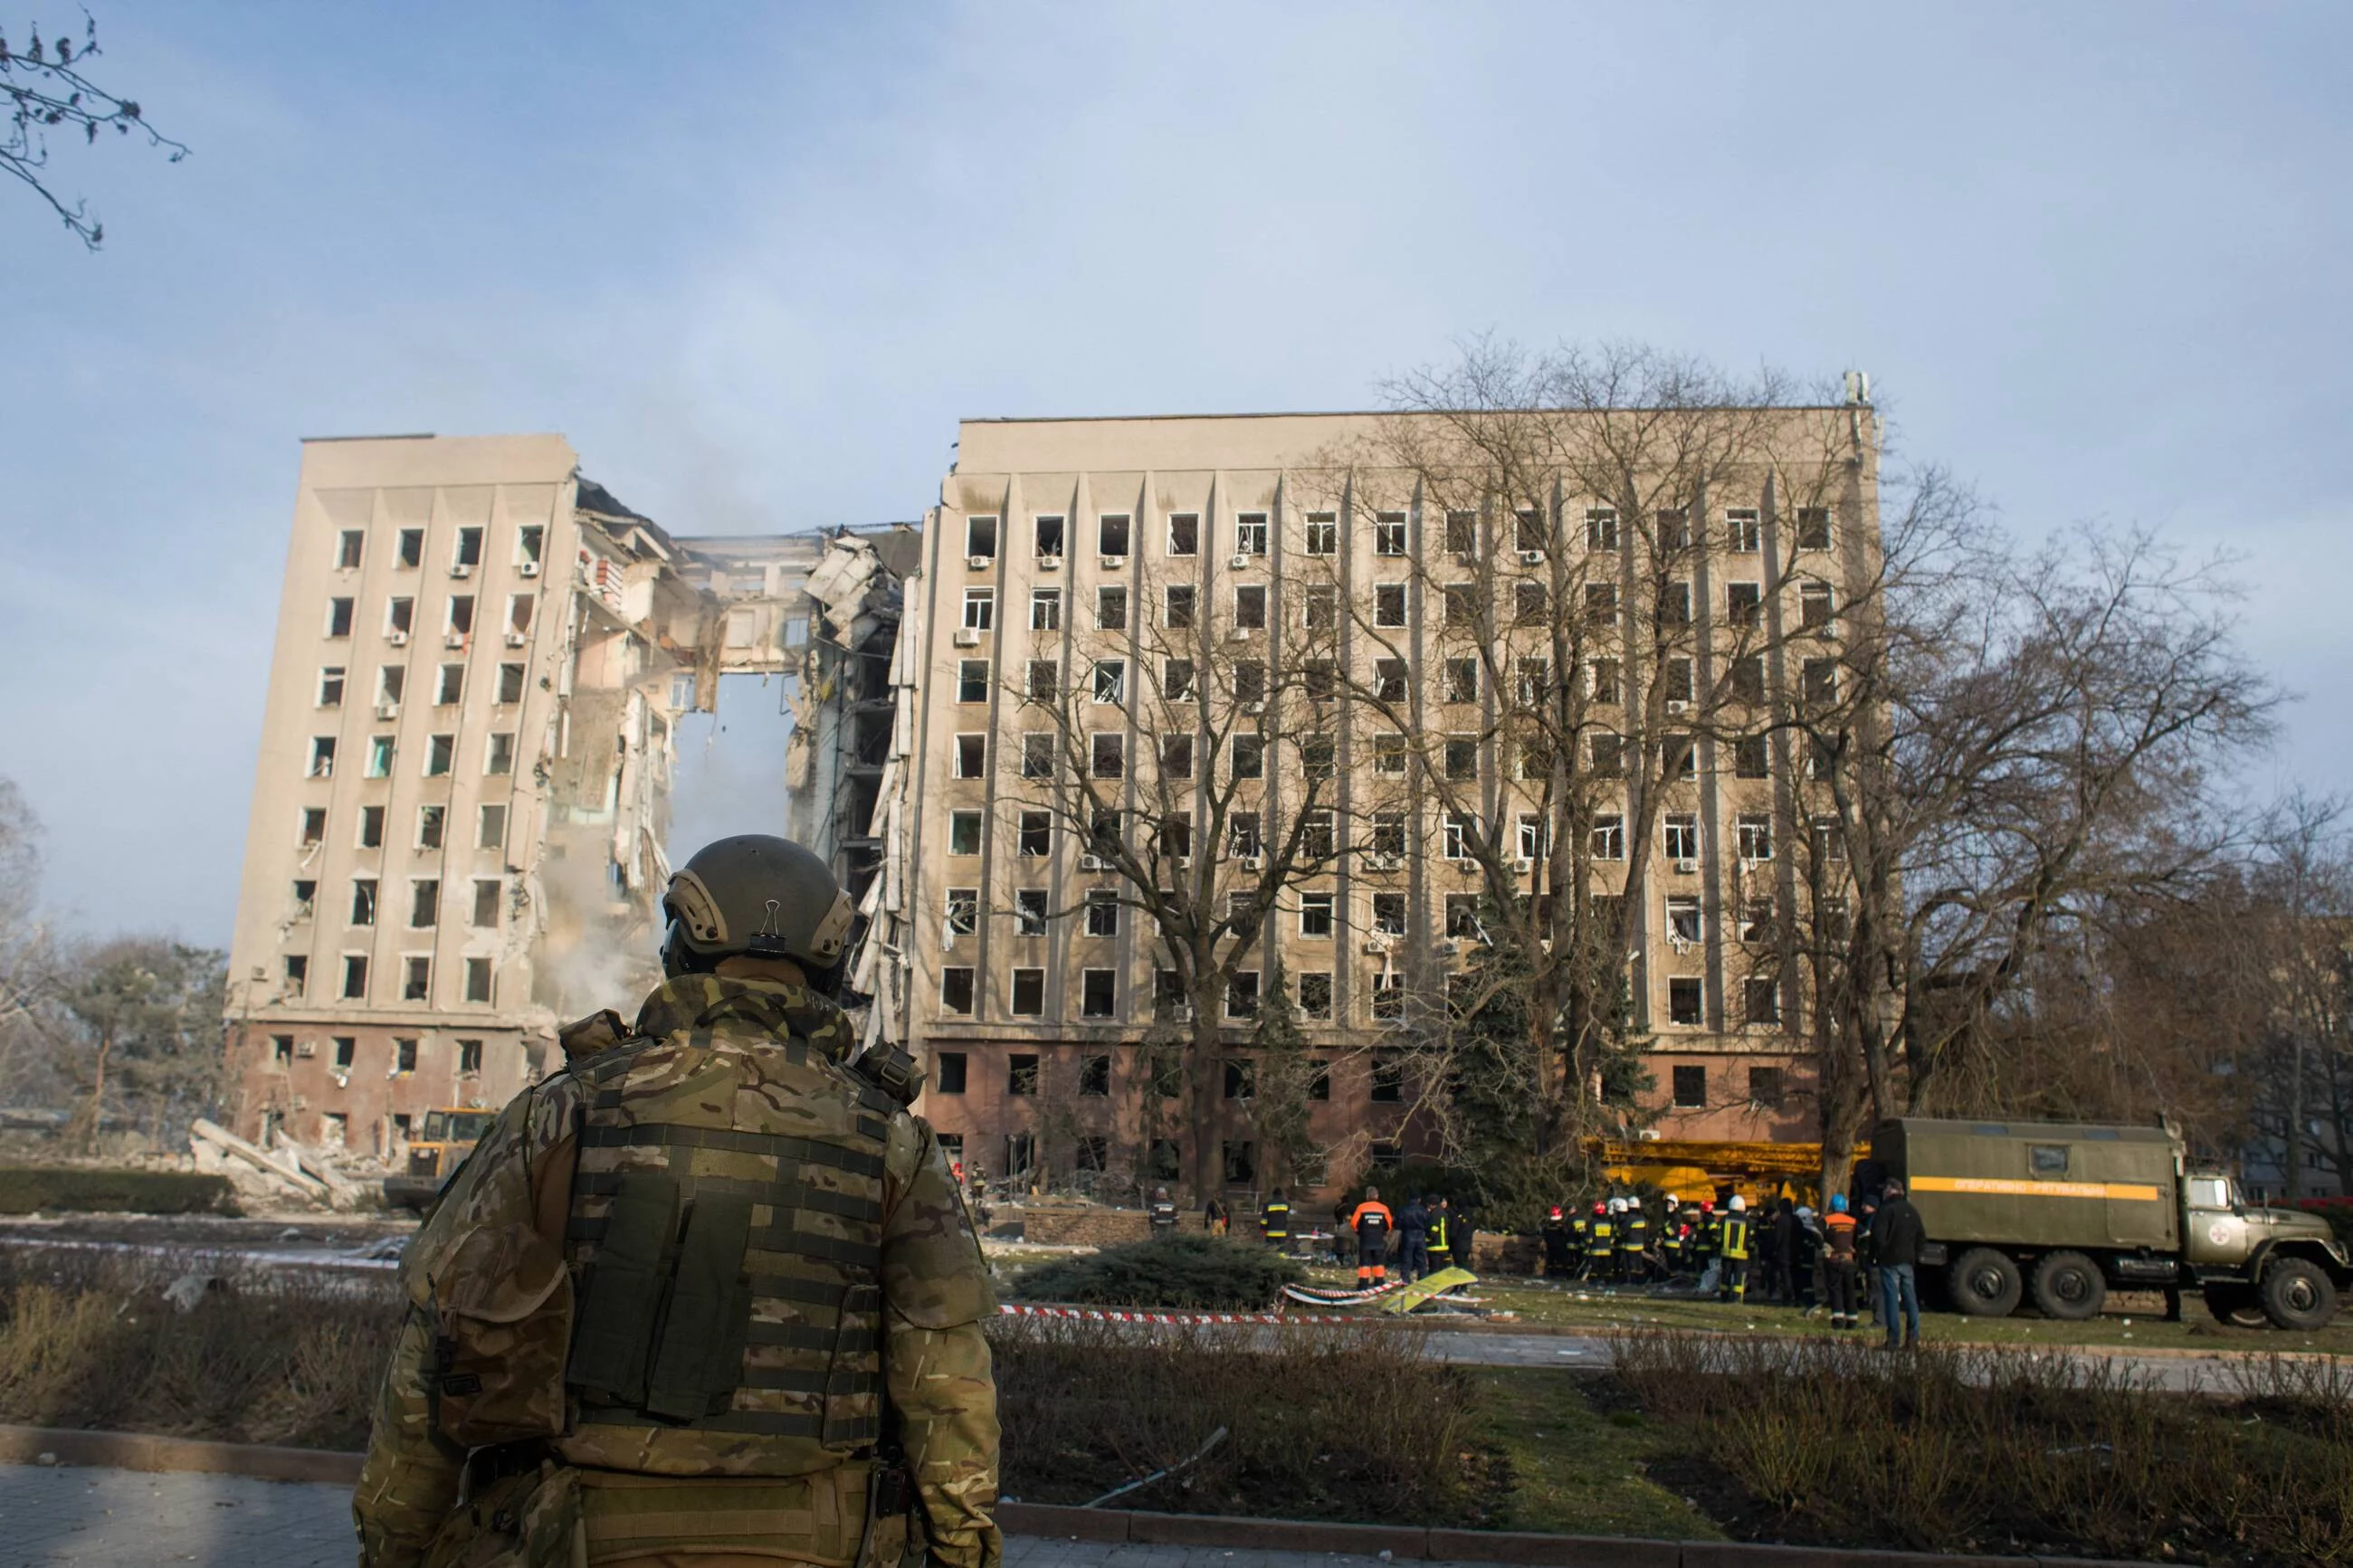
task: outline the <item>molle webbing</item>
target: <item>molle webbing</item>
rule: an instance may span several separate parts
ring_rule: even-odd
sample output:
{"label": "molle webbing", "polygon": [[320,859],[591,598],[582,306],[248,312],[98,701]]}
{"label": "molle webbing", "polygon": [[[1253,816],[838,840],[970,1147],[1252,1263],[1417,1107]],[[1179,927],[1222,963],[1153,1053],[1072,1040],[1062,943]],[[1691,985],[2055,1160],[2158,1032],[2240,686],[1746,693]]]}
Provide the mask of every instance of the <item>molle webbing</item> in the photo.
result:
{"label": "molle webbing", "polygon": [[[864,1176],[881,1176],[884,1166],[882,1156],[787,1135],[659,1123],[621,1126],[589,1126],[582,1129],[579,1138],[580,1148],[638,1147],[679,1147],[754,1154],[832,1167]],[[860,1135],[879,1143],[887,1134],[887,1125],[861,1118],[858,1130]]]}
{"label": "molle webbing", "polygon": [[679,1205],[678,1184],[667,1175],[643,1172],[618,1180],[594,1266],[581,1293],[567,1380],[581,1389],[628,1404],[642,1403],[646,1391],[646,1370],[652,1331],[670,1278],[669,1260]]}

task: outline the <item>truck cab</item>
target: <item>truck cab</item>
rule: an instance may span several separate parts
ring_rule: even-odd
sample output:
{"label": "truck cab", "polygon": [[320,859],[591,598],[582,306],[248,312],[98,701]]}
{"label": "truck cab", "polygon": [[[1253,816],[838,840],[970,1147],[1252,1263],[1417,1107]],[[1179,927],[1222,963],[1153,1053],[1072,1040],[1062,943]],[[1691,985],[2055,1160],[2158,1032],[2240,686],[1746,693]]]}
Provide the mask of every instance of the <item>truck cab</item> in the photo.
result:
{"label": "truck cab", "polygon": [[2348,1282],[2346,1252],[2324,1219],[2299,1211],[2249,1205],[2234,1178],[2218,1170],[2192,1169],[2181,1180],[2183,1271],[2200,1284],[2211,1310],[2221,1321],[2249,1326],[2268,1320],[2284,1327],[2317,1328],[2333,1315],[2337,1289]]}

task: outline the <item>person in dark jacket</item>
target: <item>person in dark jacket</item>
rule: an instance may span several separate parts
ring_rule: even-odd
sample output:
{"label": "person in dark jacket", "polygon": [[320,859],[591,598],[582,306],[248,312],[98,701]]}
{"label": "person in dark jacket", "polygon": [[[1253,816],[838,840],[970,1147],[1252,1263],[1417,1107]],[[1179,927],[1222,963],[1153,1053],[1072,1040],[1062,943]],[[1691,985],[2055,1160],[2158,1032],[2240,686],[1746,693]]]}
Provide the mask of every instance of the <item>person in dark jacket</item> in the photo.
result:
{"label": "person in dark jacket", "polygon": [[1777,1200],[1770,1223],[1770,1257],[1767,1289],[1771,1300],[1788,1305],[1797,1301],[1796,1277],[1801,1228],[1792,1199],[1785,1194]]}
{"label": "person in dark jacket", "polygon": [[1405,1204],[1397,1213],[1400,1277],[1409,1284],[1431,1272],[1429,1252],[1430,1213],[1419,1194],[1409,1194]]}
{"label": "person in dark jacket", "polygon": [[[1892,1179],[1885,1184],[1883,1199],[1872,1221],[1873,1249],[1879,1276],[1882,1312],[1886,1327],[1888,1349],[1916,1348],[1920,1340],[1916,1270],[1925,1233],[1920,1216],[1906,1197],[1903,1182]],[[1902,1335],[1899,1339],[1898,1309],[1903,1314]]]}
{"label": "person in dark jacket", "polygon": [[1545,1276],[1548,1278],[1566,1278],[1570,1271],[1569,1225],[1562,1206],[1554,1205],[1541,1226]]}

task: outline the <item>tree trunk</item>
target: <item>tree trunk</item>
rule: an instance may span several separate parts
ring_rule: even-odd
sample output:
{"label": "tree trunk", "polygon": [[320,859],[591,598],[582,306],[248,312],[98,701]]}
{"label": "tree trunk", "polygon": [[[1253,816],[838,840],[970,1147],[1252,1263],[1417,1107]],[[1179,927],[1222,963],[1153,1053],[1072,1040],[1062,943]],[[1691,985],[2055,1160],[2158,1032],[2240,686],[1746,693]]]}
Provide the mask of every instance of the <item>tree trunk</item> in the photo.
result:
{"label": "tree trunk", "polygon": [[108,1060],[111,1044],[111,1036],[110,1032],[100,1034],[97,1051],[93,1087],[89,1108],[89,1121],[84,1142],[85,1152],[95,1152],[100,1124]]}
{"label": "tree trunk", "polygon": [[1208,985],[1195,986],[1189,1060],[1187,1065],[1188,1108],[1187,1125],[1187,1157],[1179,1167],[1188,1173],[1190,1203],[1201,1205],[1222,1185],[1218,1136],[1221,1106],[1221,1038],[1222,986],[1215,997],[1201,994]]}

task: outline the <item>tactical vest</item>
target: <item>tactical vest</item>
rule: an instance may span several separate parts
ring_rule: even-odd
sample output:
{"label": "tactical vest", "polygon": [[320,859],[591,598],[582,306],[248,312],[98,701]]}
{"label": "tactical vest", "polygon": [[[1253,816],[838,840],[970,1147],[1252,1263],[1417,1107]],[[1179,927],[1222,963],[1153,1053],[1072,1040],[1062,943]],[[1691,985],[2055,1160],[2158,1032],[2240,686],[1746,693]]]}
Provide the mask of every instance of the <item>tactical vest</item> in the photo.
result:
{"label": "tactical vest", "polygon": [[577,1415],[558,1450],[570,1462],[639,1473],[786,1476],[826,1468],[881,1436],[881,1246],[886,1147],[895,1103],[803,1040],[786,1037],[791,1010],[773,995],[731,994],[669,1037],[609,1052],[576,1068],[588,1081],[565,1241],[579,1295],[566,1382]]}

